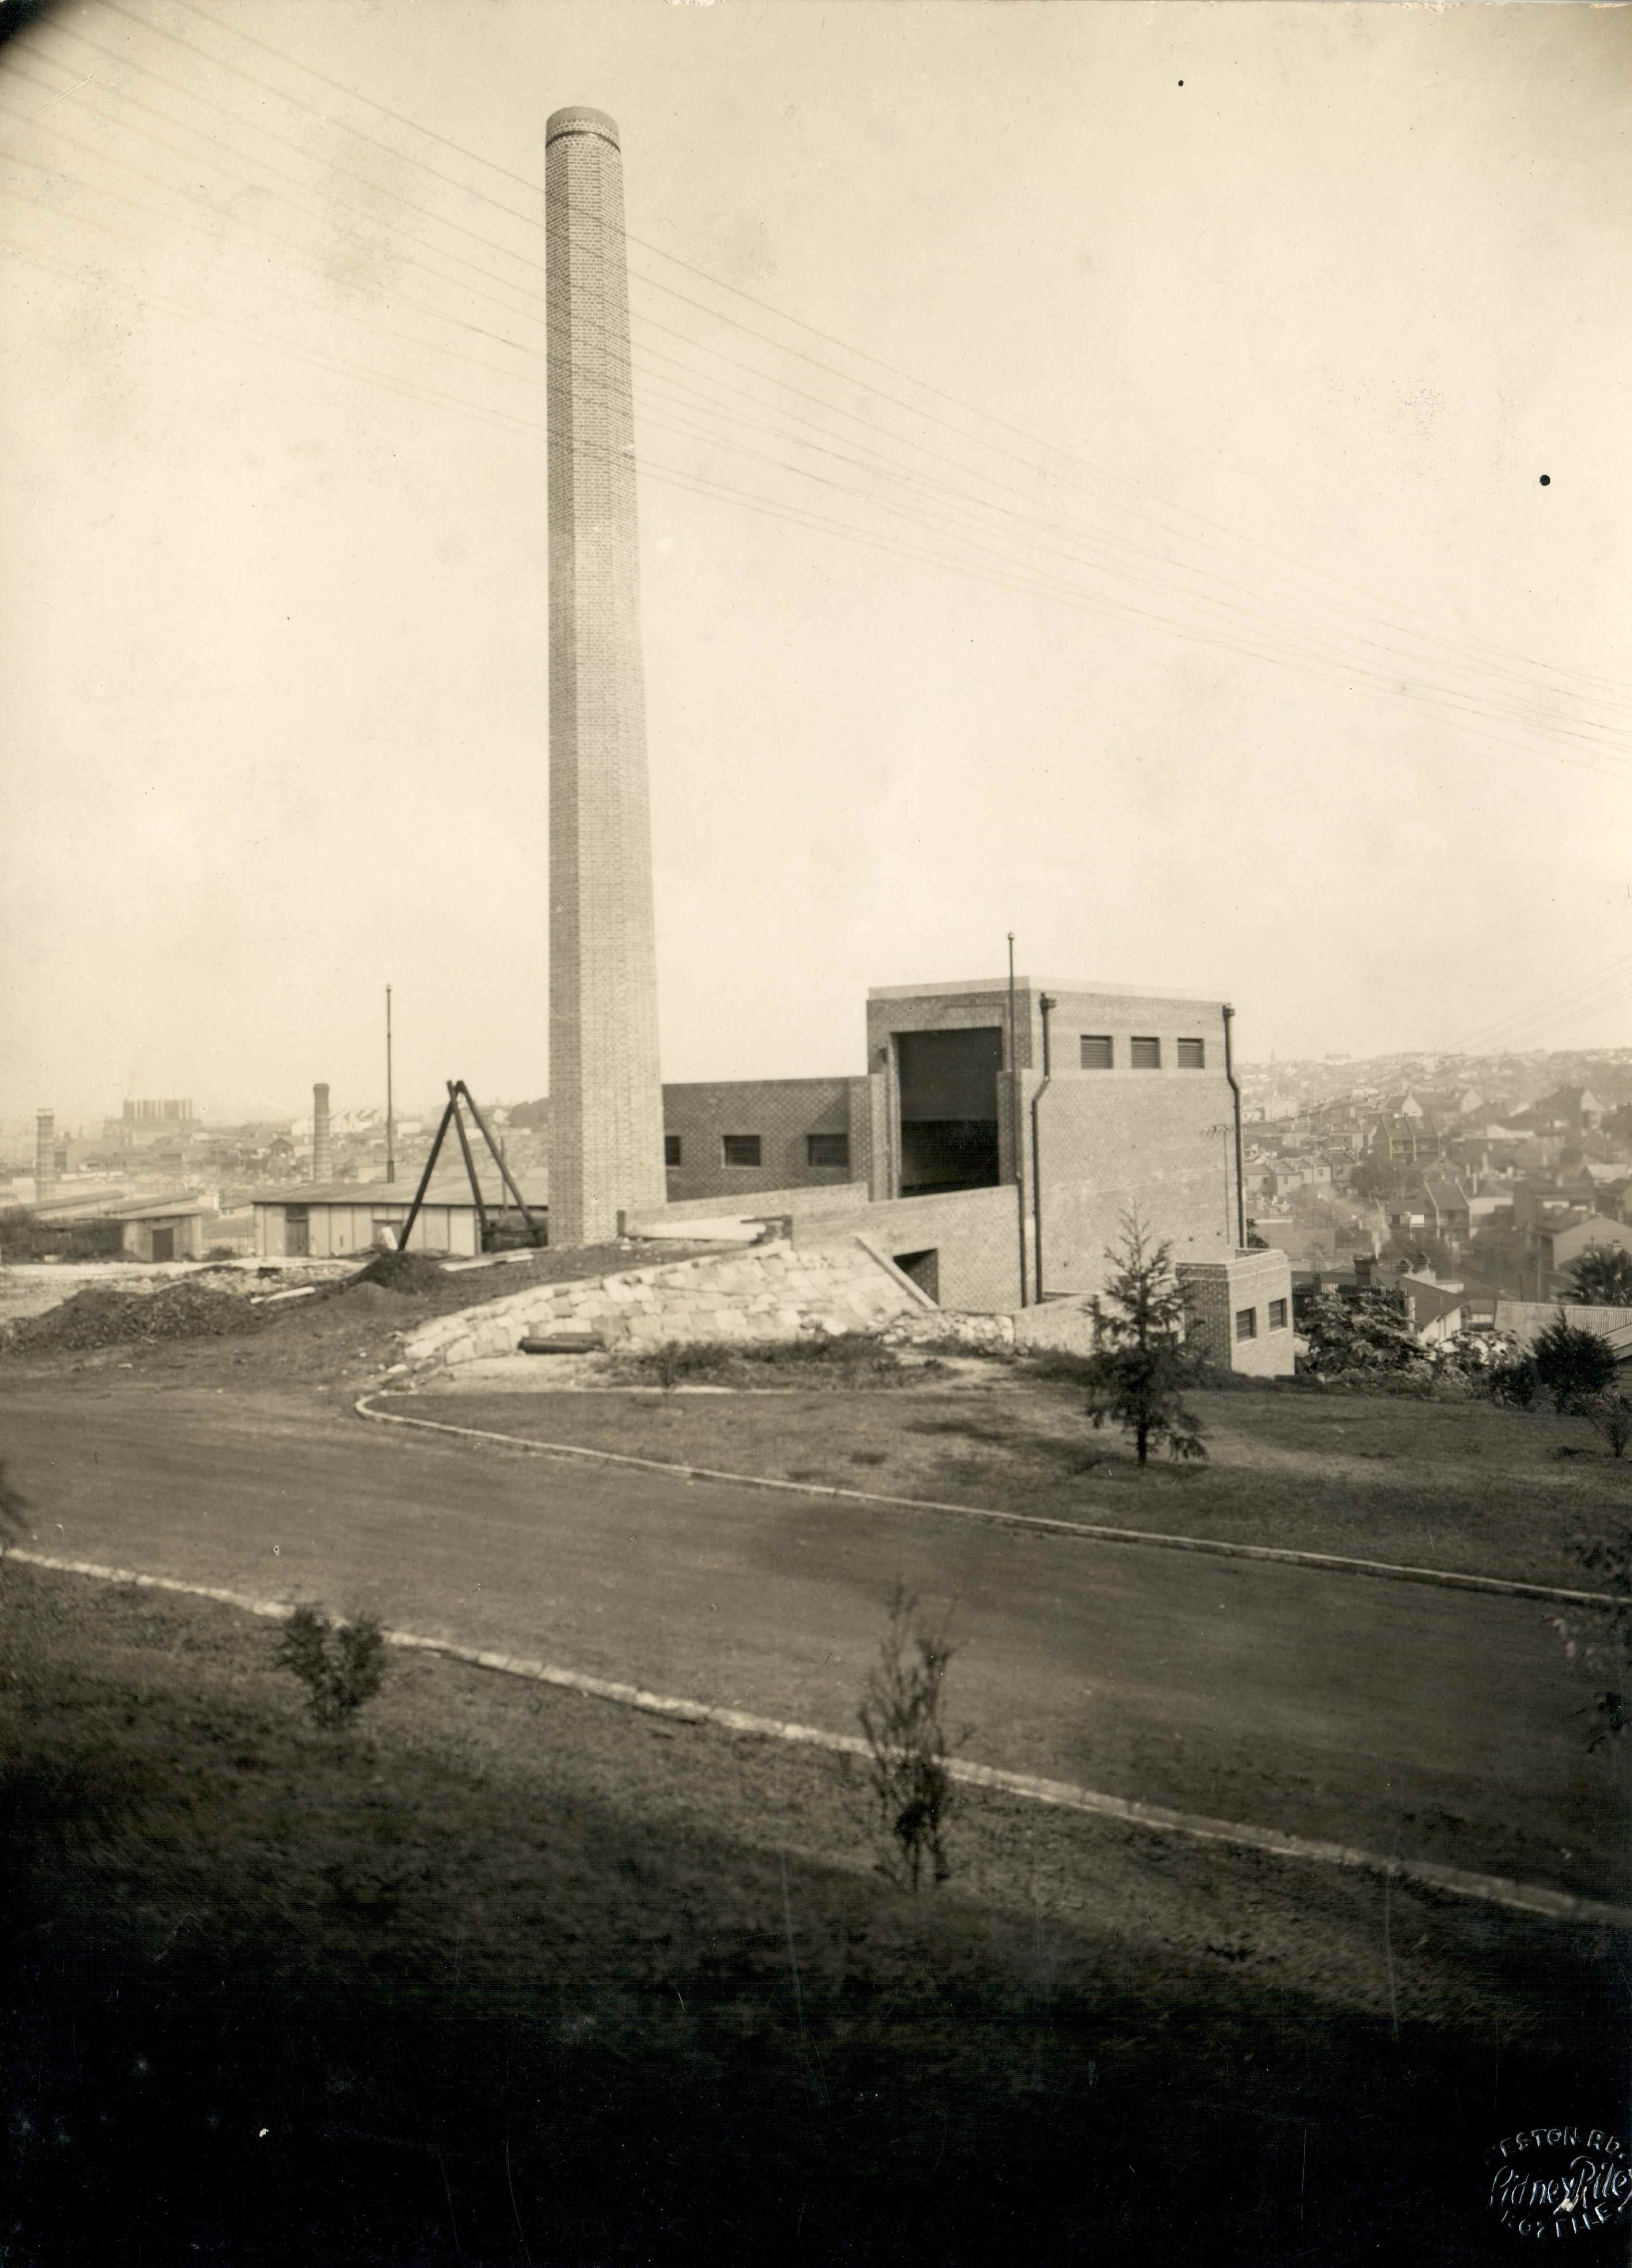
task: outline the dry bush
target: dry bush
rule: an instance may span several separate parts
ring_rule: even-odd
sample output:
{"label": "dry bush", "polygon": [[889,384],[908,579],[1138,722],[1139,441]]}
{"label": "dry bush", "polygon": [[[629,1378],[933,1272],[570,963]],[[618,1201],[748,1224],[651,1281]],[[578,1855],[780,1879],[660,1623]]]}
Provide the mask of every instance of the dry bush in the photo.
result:
{"label": "dry bush", "polygon": [[1606,1442],[1614,1458],[1621,1459],[1628,1447],[1632,1444],[1632,1401],[1622,1392],[1606,1391],[1593,1396],[1581,1404],[1581,1413],[1586,1417]]}
{"label": "dry bush", "polygon": [[380,1624],[372,1616],[336,1624],[318,1608],[304,1603],[294,1608],[280,1632],[273,1653],[276,1664],[293,1675],[305,1686],[307,1708],[321,1730],[344,1731],[363,1706],[379,1693],[384,1680],[386,1646]]}
{"label": "dry bush", "polygon": [[945,1678],[955,1652],[945,1620],[926,1622],[917,1594],[897,1582],[886,1596],[886,1623],[878,1660],[868,1673],[858,1716],[868,1749],[868,1784],[875,1803],[875,1843],[880,1869],[904,1889],[918,1893],[926,1860],[932,1862],[932,1881],[938,1888],[951,1874],[943,1836],[956,1798],[949,1756],[969,1734],[949,1738],[943,1718]]}

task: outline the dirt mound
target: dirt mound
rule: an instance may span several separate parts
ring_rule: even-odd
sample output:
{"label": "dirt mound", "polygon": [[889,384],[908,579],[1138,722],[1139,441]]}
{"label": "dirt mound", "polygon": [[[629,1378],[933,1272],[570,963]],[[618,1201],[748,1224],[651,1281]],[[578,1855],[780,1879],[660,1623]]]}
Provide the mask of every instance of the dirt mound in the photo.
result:
{"label": "dirt mound", "polygon": [[446,1280],[439,1263],[420,1252],[381,1251],[371,1261],[351,1287],[355,1290],[372,1284],[403,1294],[419,1293],[440,1285]]}
{"label": "dirt mound", "polygon": [[331,1298],[343,1298],[348,1308],[366,1310],[371,1313],[394,1307],[393,1292],[370,1277],[366,1276],[338,1289]]}
{"label": "dirt mound", "polygon": [[88,1286],[43,1314],[15,1322],[0,1340],[0,1350],[17,1352],[76,1351],[117,1344],[226,1336],[260,1329],[264,1314],[240,1296],[184,1280],[155,1292],[134,1293],[110,1287]]}

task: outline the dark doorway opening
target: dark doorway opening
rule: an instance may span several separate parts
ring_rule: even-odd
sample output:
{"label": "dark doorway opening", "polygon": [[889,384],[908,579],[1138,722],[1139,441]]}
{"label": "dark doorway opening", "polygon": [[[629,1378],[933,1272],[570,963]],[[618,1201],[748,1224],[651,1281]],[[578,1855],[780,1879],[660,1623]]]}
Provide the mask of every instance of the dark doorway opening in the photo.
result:
{"label": "dark doorway opening", "polygon": [[155,1263],[174,1261],[174,1232],[172,1227],[153,1228],[151,1234],[151,1246],[152,1258]]}
{"label": "dark doorway opening", "polygon": [[939,1248],[929,1249],[892,1256],[895,1265],[921,1290],[939,1305]]}
{"label": "dark doorway opening", "polygon": [[285,1256],[310,1256],[309,1214],[306,1207],[289,1206],[285,1212]]}
{"label": "dark doorway opening", "polygon": [[997,1082],[1003,1058],[1003,1036],[1001,1026],[937,1032],[908,1032],[896,1035],[901,1116],[899,1119],[900,1193],[905,1197],[996,1185],[1000,1180]]}

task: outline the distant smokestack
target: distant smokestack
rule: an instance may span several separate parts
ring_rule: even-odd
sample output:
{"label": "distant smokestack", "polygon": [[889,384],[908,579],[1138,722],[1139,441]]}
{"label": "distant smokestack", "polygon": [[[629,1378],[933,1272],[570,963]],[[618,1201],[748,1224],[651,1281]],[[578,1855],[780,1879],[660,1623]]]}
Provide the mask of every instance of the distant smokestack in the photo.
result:
{"label": "distant smokestack", "polygon": [[35,1164],[35,1191],[37,1203],[55,1194],[57,1180],[54,1113],[47,1108],[37,1112]]}
{"label": "distant smokestack", "polygon": [[329,1090],[327,1083],[315,1083],[314,1088],[312,1177],[314,1183],[327,1182],[333,1178],[333,1162],[329,1107]]}

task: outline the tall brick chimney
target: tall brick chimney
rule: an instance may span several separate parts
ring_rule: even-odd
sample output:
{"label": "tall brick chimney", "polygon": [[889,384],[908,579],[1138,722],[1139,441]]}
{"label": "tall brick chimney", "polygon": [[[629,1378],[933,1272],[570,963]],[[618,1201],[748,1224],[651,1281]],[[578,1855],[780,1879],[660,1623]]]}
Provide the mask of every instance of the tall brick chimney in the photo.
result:
{"label": "tall brick chimney", "polygon": [[54,1112],[48,1108],[37,1111],[34,1180],[36,1202],[43,1201],[55,1194],[57,1182]]}
{"label": "tall brick chimney", "polygon": [[635,474],[620,144],[616,122],[598,110],[569,107],[551,115],[546,128],[550,599],[550,1242],[569,1248],[612,1237],[619,1211],[661,1206],[665,1199],[647,766],[639,597]]}
{"label": "tall brick chimney", "polygon": [[314,1086],[312,1179],[314,1183],[324,1183],[333,1179],[333,1156],[330,1128],[329,1090],[327,1083],[317,1083]]}

